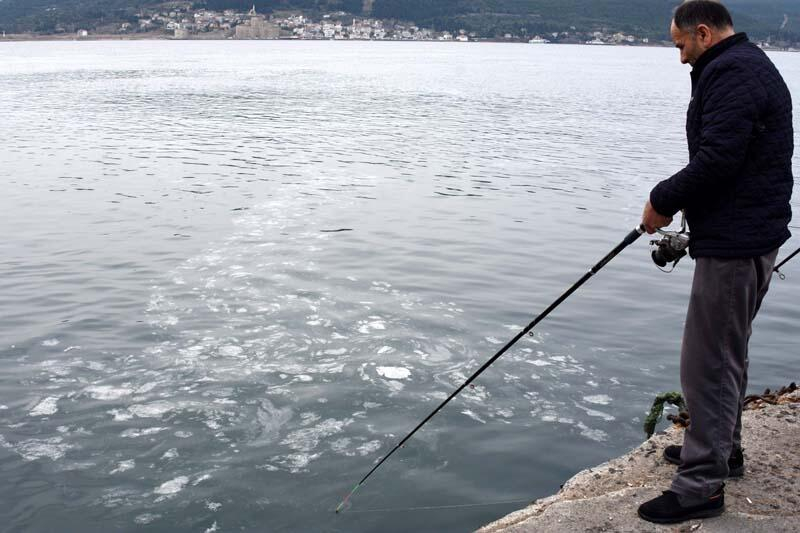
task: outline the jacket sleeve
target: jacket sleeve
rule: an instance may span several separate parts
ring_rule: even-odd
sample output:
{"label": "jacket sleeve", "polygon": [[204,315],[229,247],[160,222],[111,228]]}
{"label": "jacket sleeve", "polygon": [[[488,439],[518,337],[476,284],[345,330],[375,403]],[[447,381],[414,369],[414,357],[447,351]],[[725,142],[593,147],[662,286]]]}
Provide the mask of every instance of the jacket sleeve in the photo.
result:
{"label": "jacket sleeve", "polygon": [[739,172],[744,163],[752,132],[759,115],[759,101],[763,101],[763,88],[752,73],[744,65],[727,64],[718,66],[708,80],[702,102],[699,148],[687,166],[672,176],[656,185],[650,193],[650,202],[657,212],[665,216],[672,216],[696,199],[714,193],[715,189],[726,186]]}

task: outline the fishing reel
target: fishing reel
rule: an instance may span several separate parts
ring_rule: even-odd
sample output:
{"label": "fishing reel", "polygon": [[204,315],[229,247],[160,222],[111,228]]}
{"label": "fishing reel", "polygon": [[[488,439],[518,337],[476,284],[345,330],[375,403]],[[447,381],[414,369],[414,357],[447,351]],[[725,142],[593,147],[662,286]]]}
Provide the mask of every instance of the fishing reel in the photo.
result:
{"label": "fishing reel", "polygon": [[686,228],[685,216],[682,212],[681,225],[681,229],[678,231],[655,230],[663,237],[659,240],[652,240],[650,244],[656,248],[652,250],[651,256],[655,264],[662,270],[666,267],[668,263],[672,263],[672,269],[674,269],[678,262],[687,254],[687,250],[690,240],[690,235]]}

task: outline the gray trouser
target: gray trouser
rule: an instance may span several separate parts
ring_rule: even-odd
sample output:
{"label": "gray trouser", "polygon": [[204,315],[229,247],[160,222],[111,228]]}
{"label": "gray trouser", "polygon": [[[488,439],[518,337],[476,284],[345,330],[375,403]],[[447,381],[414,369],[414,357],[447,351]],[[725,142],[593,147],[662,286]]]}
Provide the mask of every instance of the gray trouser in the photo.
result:
{"label": "gray trouser", "polygon": [[681,385],[690,415],[690,424],[685,432],[680,466],[672,482],[671,490],[677,493],[683,506],[698,503],[715,493],[729,475],[727,462],[733,448],[741,446],[741,411],[747,384],[748,344],[754,319],[768,288],[778,250],[760,257],[741,259],[697,258],[684,332],[680,366]]}

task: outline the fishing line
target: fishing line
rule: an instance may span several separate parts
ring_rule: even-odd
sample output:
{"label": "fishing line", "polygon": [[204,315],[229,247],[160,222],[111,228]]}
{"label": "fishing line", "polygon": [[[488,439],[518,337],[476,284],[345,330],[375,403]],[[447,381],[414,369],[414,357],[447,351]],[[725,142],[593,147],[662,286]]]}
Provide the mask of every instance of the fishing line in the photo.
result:
{"label": "fishing line", "polygon": [[520,499],[518,500],[510,500],[486,503],[460,504],[436,506],[427,506],[400,508],[386,508],[348,511],[350,512],[347,514],[356,513],[396,512],[429,510],[455,509],[488,506],[518,504],[528,504],[532,503],[532,499]]}
{"label": "fishing line", "polygon": [[783,280],[785,279],[785,276],[779,269],[790,260],[800,253],[800,248],[799,248],[791,254],[780,263],[774,267],[773,271],[778,274],[780,279]]}
{"label": "fishing line", "polygon": [[519,340],[527,334],[544,318],[624,249],[638,239],[645,231],[644,225],[640,225],[629,233],[619,244],[558,298],[475,372],[408,434],[366,474],[336,508],[334,512],[339,513],[353,495],[376,470],[391,456],[400,448],[421,428],[447,404]]}

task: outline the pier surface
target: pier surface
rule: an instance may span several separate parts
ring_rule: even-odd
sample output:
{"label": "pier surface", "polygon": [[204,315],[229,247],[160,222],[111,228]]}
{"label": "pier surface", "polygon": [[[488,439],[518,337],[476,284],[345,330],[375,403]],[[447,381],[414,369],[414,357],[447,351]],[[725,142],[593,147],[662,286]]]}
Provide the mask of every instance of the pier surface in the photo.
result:
{"label": "pier surface", "polygon": [[673,427],[654,436],[629,453],[598,466],[582,471],[566,482],[557,494],[534,502],[528,507],[507,516],[480,529],[479,533],[578,532],[728,532],[737,531],[760,532],[797,532],[800,528],[800,389],[780,396],[777,404],[757,402],[743,413],[743,445],[745,452],[745,474],[743,478],[727,480],[725,492],[726,512],[720,517],[694,520],[669,526],[651,524],[638,518],[637,509],[640,504],[656,496],[668,488],[676,467],[663,458],[662,451],[668,444],[681,444],[683,430]]}

